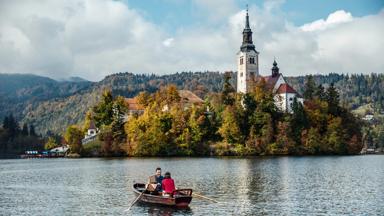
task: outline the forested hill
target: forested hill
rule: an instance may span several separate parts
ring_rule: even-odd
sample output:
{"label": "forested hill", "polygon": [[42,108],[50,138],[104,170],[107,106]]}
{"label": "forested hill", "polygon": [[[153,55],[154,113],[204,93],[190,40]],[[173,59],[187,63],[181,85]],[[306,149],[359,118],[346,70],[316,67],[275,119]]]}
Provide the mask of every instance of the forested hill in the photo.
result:
{"label": "forested hill", "polygon": [[[210,92],[217,92],[221,91],[223,80],[223,73],[215,72],[185,72],[168,75],[147,75],[127,73],[119,73],[107,76],[101,82],[78,81],[70,81],[60,82],[44,77],[29,75],[20,75],[0,74],[0,119],[11,112],[20,122],[36,125],[36,132],[44,134],[49,130],[53,132],[60,133],[69,125],[79,123],[83,120],[86,111],[96,103],[100,97],[101,91],[105,88],[111,88],[114,95],[121,95],[127,97],[133,97],[141,91],[156,92],[160,87],[171,83],[176,84],[179,89],[187,89],[192,91],[203,98]],[[375,111],[383,111],[384,91],[379,91],[384,88],[384,75],[380,74],[362,75],[346,75],[330,74],[328,75],[315,75],[314,77],[317,84],[323,84],[326,86],[333,81],[341,96],[341,100],[345,106],[355,109],[363,105],[371,104]],[[301,93],[305,82],[305,76],[287,77],[288,82]],[[232,74],[232,83],[235,88],[236,75]]]}

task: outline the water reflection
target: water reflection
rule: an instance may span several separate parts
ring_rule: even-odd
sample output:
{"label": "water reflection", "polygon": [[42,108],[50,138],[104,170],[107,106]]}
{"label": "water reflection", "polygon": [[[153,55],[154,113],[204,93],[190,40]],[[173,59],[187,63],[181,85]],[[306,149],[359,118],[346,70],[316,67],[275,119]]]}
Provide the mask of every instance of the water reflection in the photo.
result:
{"label": "water reflection", "polygon": [[184,209],[180,209],[164,206],[147,204],[145,203],[140,202],[135,205],[137,205],[136,208],[140,208],[147,209],[142,212],[146,212],[148,215],[155,216],[164,216],[183,215],[192,215],[193,213],[190,207]]}

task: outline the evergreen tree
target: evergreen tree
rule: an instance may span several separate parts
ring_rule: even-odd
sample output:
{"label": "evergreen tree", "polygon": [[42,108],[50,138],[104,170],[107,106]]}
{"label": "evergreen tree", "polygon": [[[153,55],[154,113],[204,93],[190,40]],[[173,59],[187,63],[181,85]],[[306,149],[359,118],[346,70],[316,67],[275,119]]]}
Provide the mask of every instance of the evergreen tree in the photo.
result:
{"label": "evergreen tree", "polygon": [[16,137],[20,130],[18,124],[18,123],[11,113],[7,118],[6,116],[3,122],[3,127],[7,132],[8,136],[8,140],[12,140]]}
{"label": "evergreen tree", "polygon": [[21,133],[23,136],[28,136],[29,134],[28,129],[28,125],[25,123],[24,122]]}
{"label": "evergreen tree", "polygon": [[307,76],[307,80],[305,84],[304,91],[304,99],[308,100],[312,100],[314,97],[315,92],[316,88],[316,84],[312,75],[308,75],[310,76]]}
{"label": "evergreen tree", "polygon": [[113,101],[112,108],[113,113],[111,121],[112,120],[110,125],[102,125],[101,130],[99,137],[100,141],[103,141],[102,147],[102,151],[103,155],[108,156],[112,155],[119,156],[124,153],[123,145],[126,139],[126,134],[124,128],[124,116],[127,110],[127,108],[124,103],[124,97],[119,96]]}
{"label": "evergreen tree", "polygon": [[326,97],[327,100],[329,113],[335,116],[339,116],[340,112],[339,114],[339,94],[334,86],[334,85],[332,82],[331,84],[327,90]]}
{"label": "evergreen tree", "polygon": [[94,118],[96,126],[96,127],[100,128],[103,125],[109,125],[112,123],[113,119],[113,98],[112,93],[110,90],[106,89],[103,93],[101,102],[96,106],[93,108]]}
{"label": "evergreen tree", "polygon": [[326,93],[324,88],[322,84],[320,84],[316,89],[315,93],[315,97],[320,100],[325,101],[326,99]]}
{"label": "evergreen tree", "polygon": [[37,136],[37,134],[36,134],[34,126],[31,124],[29,127],[29,136]]}
{"label": "evergreen tree", "polygon": [[290,118],[289,124],[291,129],[291,135],[292,139],[297,143],[295,144],[300,144],[302,130],[308,127],[309,123],[303,105],[299,102],[298,102],[296,96],[292,104],[292,110],[293,112],[291,117]]}
{"label": "evergreen tree", "polygon": [[230,83],[231,76],[230,73],[226,72],[224,76],[224,80],[223,89],[221,93],[221,95],[222,101],[224,105],[233,105],[235,101],[233,94],[235,91],[231,84]]}

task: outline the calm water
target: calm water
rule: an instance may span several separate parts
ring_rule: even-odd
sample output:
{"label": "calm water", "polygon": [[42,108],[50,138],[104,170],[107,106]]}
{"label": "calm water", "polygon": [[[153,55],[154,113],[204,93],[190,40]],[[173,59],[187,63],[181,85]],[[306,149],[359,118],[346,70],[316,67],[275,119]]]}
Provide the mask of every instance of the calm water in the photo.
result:
{"label": "calm water", "polygon": [[[18,160],[0,160],[0,215],[163,215],[327,215],[384,215],[384,156],[366,156],[334,157],[290,157],[241,159],[229,158],[181,158],[161,159],[157,158],[145,159],[40,159]],[[128,212],[124,212],[134,198],[131,186],[133,182],[146,181],[148,175],[152,174],[157,166],[170,171],[178,186],[189,187],[220,202],[214,203],[194,198],[188,210],[179,210],[142,204],[136,205]]]}

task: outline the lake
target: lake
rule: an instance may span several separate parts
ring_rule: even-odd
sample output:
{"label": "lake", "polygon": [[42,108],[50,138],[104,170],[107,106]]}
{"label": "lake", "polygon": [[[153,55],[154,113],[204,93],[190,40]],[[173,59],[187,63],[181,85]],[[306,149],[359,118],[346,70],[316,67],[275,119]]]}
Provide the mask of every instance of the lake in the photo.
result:
{"label": "lake", "polygon": [[[23,159],[0,160],[0,215],[162,215],[384,215],[384,155],[367,155],[362,156],[292,157],[217,158],[164,158],[86,159]],[[153,174],[157,166],[162,167],[163,172],[170,171],[177,187],[188,187],[199,193],[219,201],[218,203],[194,198],[189,209],[180,210],[142,204],[135,205],[129,212],[124,212],[135,198],[131,188],[133,183],[147,181],[147,177]]]}

